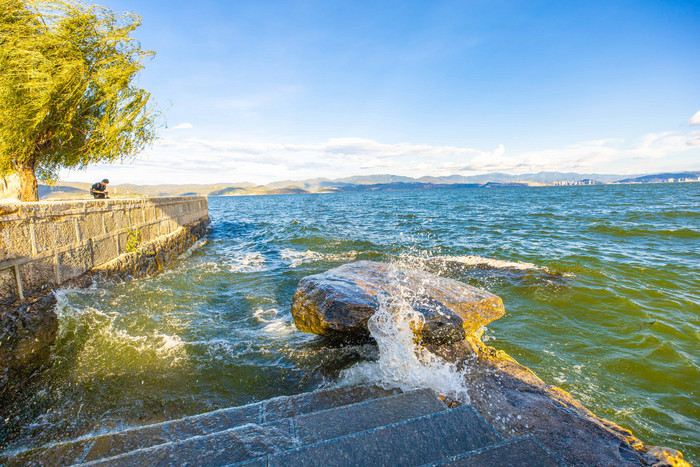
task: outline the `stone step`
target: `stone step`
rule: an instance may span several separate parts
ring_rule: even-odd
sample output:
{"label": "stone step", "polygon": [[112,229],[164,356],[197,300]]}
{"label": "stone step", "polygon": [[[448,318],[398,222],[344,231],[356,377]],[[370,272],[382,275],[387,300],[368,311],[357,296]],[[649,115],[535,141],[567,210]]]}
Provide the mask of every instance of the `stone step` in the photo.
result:
{"label": "stone step", "polygon": [[248,425],[204,436],[200,436],[138,450],[88,464],[105,466],[120,465],[166,465],[192,463],[199,465],[221,465],[249,461],[254,465],[264,460],[256,457],[287,451],[301,445],[334,438],[428,414],[444,411],[446,407],[432,390],[423,389],[365,401],[349,405],[296,416],[262,425]]}
{"label": "stone step", "polygon": [[457,455],[463,452],[475,450],[502,441],[502,437],[470,406],[463,406],[458,408],[448,410],[334,439],[297,448],[287,452],[269,455],[267,459],[267,466],[305,466],[312,465],[335,466],[346,466],[369,465],[375,466],[420,465]]}
{"label": "stone step", "polygon": [[429,389],[421,389],[405,393],[367,401],[299,416],[294,418],[295,434],[301,445],[311,444],[324,440],[328,440],[363,431],[443,411],[447,408],[434,391]]}
{"label": "stone step", "polygon": [[129,452],[116,456],[85,463],[80,466],[137,466],[141,465],[156,466],[187,465],[208,466],[218,466],[247,461],[252,461],[252,465],[257,465],[262,456],[291,449],[297,446],[293,433],[293,425],[291,417],[262,425],[250,424],[212,434],[192,437],[182,441],[172,442]]}
{"label": "stone step", "polygon": [[423,467],[500,467],[556,467],[560,465],[544,447],[532,436],[528,436],[512,439],[476,450],[451,457],[429,464]]}
{"label": "stone step", "polygon": [[140,449],[222,431],[248,424],[264,425],[273,421],[308,413],[313,411],[322,410],[395,394],[399,390],[387,390],[374,386],[353,386],[325,389],[293,396],[283,396],[239,407],[229,408],[161,423],[136,427],[121,431],[94,436],[90,436],[18,453],[9,459],[0,459],[0,463],[10,466],[31,464],[53,466],[68,465],[105,458]]}

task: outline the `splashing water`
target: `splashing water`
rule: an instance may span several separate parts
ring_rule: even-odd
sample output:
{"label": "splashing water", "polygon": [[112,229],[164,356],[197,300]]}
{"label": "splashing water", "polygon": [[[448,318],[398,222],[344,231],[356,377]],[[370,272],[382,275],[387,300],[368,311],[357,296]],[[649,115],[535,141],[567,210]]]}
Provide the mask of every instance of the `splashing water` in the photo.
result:
{"label": "splashing water", "polygon": [[424,317],[411,307],[402,290],[397,297],[379,297],[379,308],[368,322],[368,329],[378,345],[379,357],[376,362],[361,362],[341,372],[341,384],[351,384],[374,383],[386,388],[397,387],[404,391],[420,388],[431,388],[439,394],[467,405],[470,401],[467,389],[465,375],[466,369],[458,370],[457,365],[448,362],[415,343],[413,329],[421,326]]}

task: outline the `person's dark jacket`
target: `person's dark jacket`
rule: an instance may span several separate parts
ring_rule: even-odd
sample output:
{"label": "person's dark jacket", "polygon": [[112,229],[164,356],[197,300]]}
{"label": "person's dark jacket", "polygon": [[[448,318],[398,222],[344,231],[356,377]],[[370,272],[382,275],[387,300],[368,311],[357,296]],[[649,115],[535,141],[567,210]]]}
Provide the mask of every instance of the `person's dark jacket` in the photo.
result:
{"label": "person's dark jacket", "polygon": [[[106,191],[106,185],[105,185],[100,182],[97,182],[92,185],[90,192],[96,200],[97,199],[104,199],[106,196],[104,192]],[[97,191],[101,192],[103,193],[98,193]]]}

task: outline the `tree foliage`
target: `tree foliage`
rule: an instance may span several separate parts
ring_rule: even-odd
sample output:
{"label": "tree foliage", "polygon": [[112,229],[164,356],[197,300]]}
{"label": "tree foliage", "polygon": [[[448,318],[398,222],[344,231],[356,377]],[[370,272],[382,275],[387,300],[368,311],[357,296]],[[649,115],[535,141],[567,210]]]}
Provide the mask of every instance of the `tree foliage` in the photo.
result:
{"label": "tree foliage", "polygon": [[154,52],[141,50],[140,43],[130,35],[140,24],[140,17],[131,13],[118,14],[100,6],[87,5],[75,0],[0,0],[0,176],[18,172],[22,185],[22,200],[36,200],[36,175],[43,179],[52,179],[61,167],[82,168],[93,162],[112,162],[132,157],[154,138],[156,114],[149,93],[134,84],[144,61]]}

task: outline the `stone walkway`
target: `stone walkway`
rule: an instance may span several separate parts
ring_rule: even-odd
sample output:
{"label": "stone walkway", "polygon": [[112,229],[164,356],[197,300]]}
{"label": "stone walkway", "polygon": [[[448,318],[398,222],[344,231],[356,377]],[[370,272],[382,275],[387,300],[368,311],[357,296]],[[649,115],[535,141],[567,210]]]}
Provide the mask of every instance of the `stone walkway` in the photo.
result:
{"label": "stone walkway", "polygon": [[533,436],[527,436],[506,440],[470,406],[448,408],[432,390],[424,389],[407,392],[363,386],[326,389],[294,396],[284,396],[240,407],[225,409],[172,421],[58,443],[0,459],[0,463],[8,465],[176,465],[325,466],[397,466],[443,465],[448,466],[553,466],[560,465]]}

